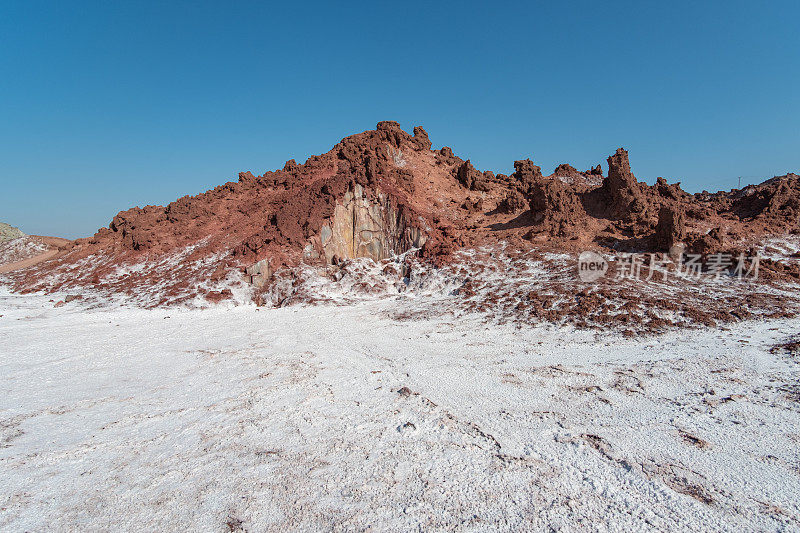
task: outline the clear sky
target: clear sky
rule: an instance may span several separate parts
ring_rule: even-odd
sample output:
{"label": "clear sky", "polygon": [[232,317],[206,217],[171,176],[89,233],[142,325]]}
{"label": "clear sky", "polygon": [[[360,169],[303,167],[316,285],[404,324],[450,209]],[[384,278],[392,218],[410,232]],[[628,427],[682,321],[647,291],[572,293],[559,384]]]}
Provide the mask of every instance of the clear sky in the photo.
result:
{"label": "clear sky", "polygon": [[800,2],[488,2],[280,2],[46,2],[6,0],[0,4],[0,219],[31,233],[75,237],[92,234],[120,210],[137,205],[162,204],[231,180],[243,169],[261,173],[330,149],[341,137],[372,128],[379,120],[397,120],[409,132],[415,124],[425,126],[436,148],[447,144],[482,170],[509,173],[515,159],[530,157],[548,173],[561,161],[583,169],[605,160],[620,145],[629,150],[635,175],[651,183],[661,175],[691,191],[734,188],[740,175],[744,184],[800,169]]}

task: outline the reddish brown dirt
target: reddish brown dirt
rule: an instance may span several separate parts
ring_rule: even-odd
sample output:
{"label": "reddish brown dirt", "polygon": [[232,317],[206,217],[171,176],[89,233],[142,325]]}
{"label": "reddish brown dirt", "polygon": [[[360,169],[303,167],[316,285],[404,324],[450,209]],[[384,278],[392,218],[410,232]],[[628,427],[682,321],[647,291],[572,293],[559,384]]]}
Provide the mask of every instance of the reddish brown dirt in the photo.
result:
{"label": "reddish brown dirt", "polygon": [[[262,259],[268,259],[273,270],[321,260],[304,258],[304,246],[319,246],[319,229],[330,219],[337,201],[357,184],[369,195],[388,195],[404,220],[422,229],[428,238],[418,257],[442,265],[459,248],[503,242],[518,246],[531,243],[562,251],[597,250],[662,251],[679,242],[700,253],[745,250],[759,237],[800,232],[800,178],[794,174],[776,177],[761,184],[727,192],[691,194],[659,177],[654,186],[638,181],[631,170],[628,153],[621,148],[608,158],[609,174],[604,180],[600,166],[581,172],[563,163],[548,177],[529,159],[515,161],[512,176],[482,171],[453,154],[451,149],[432,150],[426,131],[418,126],[410,136],[396,122],[384,121],[374,129],[345,138],[324,155],[310,157],[303,165],[290,160],[281,169],[258,176],[242,171],[238,179],[196,196],[185,196],[166,206],[136,207],[119,213],[92,237],[73,241],[60,256],[12,278],[16,290],[62,289],[82,283],[119,292],[135,291],[137,286],[165,282],[182,287],[204,281],[183,276],[177,268],[168,274],[132,275],[122,281],[105,279],[115,266],[143,259],[154,261],[201,242],[190,258],[215,257],[217,263],[192,272],[197,276],[223,277],[225,267],[243,269]],[[81,275],[53,287],[42,282],[53,269],[67,270],[86,257],[104,257],[103,261],[82,263]],[[198,291],[212,301],[228,298],[228,294]],[[769,271],[783,277],[781,267]]]}
{"label": "reddish brown dirt", "polygon": [[58,250],[50,249],[38,255],[21,260],[0,265],[0,274],[8,273],[14,271],[28,268],[53,258],[58,254]]}

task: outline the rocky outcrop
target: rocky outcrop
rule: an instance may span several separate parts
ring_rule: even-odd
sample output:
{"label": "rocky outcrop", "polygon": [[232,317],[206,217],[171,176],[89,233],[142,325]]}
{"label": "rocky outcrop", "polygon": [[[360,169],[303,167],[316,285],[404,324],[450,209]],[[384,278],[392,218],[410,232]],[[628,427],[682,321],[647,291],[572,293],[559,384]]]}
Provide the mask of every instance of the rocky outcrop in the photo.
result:
{"label": "rocky outcrop", "polygon": [[417,126],[413,128],[414,139],[415,143],[419,149],[424,150],[431,150],[432,144],[428,137],[426,130],[422,126]]}
{"label": "rocky outcrop", "polygon": [[555,168],[553,175],[559,177],[577,177],[582,174],[569,164],[563,163]]}
{"label": "rocky outcrop", "polygon": [[461,184],[468,189],[478,191],[488,191],[490,188],[490,182],[488,176],[476,170],[469,159],[457,168],[456,173],[456,177]]}
{"label": "rocky outcrop", "polygon": [[0,223],[0,243],[6,242],[12,240],[26,236],[19,228],[11,226],[5,223]]}
{"label": "rocky outcrop", "polygon": [[725,244],[725,239],[721,228],[714,228],[707,233],[702,235],[694,234],[687,236],[687,251],[693,254],[698,254],[705,256],[719,251],[723,249]]}
{"label": "rocky outcrop", "polygon": [[674,184],[670,184],[662,177],[657,177],[655,187],[658,194],[663,198],[678,201],[689,200],[687,199],[691,196],[680,188],[680,182]]}
{"label": "rocky outcrop", "polygon": [[267,284],[273,273],[270,263],[268,259],[264,259],[257,262],[246,269],[245,272],[249,282],[256,287],[260,288]]}
{"label": "rocky outcrop", "polygon": [[530,192],[530,207],[534,223],[538,230],[547,232],[551,235],[559,237],[570,237],[575,235],[586,219],[586,214],[578,195],[574,194],[566,184],[556,179],[540,179],[533,182]]}
{"label": "rocky outcrop", "polygon": [[556,167],[551,177],[559,180],[567,184],[574,185],[578,188],[583,189],[588,189],[596,187],[602,183],[602,173],[598,176],[595,172],[596,168],[586,172],[580,172],[569,164],[563,163]]}
{"label": "rocky outcrop", "polygon": [[624,221],[630,221],[644,218],[647,206],[641,186],[631,171],[627,151],[620,147],[616,153],[608,158],[609,174],[602,184],[601,191],[606,203],[606,214],[608,218]]}
{"label": "rocky outcrop", "polygon": [[602,168],[600,164],[596,165],[596,166],[591,168],[584,172],[584,174],[594,176],[602,176]]}
{"label": "rocky outcrop", "polygon": [[461,207],[465,210],[470,214],[481,212],[483,209],[483,198],[475,198],[467,197]]}
{"label": "rocky outcrop", "polygon": [[522,193],[515,189],[507,191],[505,198],[498,204],[498,212],[506,214],[514,214],[528,208],[528,204]]}
{"label": "rocky outcrop", "polygon": [[370,258],[377,261],[400,254],[412,248],[420,248],[427,238],[422,229],[411,225],[405,214],[399,210],[392,200],[384,194],[378,193],[371,198],[366,195],[361,185],[356,185],[352,191],[348,191],[336,205],[331,219],[321,227],[318,238],[312,245],[319,247],[326,263],[335,264],[345,259],[362,258]]}
{"label": "rocky outcrop", "polygon": [[752,220],[759,219],[770,220],[792,226],[796,226],[800,217],[800,176],[792,172],[783,176],[777,176],[759,185],[746,187],[740,191],[736,191],[730,210],[743,220]]}
{"label": "rocky outcrop", "polygon": [[436,160],[437,164],[449,166],[462,164],[464,161],[460,158],[455,155],[450,147],[444,146],[437,152],[437,156]]}
{"label": "rocky outcrop", "polygon": [[681,243],[686,237],[685,217],[683,212],[677,208],[664,206],[659,210],[658,221],[654,237],[654,244],[655,248],[661,251],[669,251],[675,246]]}
{"label": "rocky outcrop", "polygon": [[[445,147],[434,151],[425,129],[417,126],[411,136],[395,121],[382,121],[374,129],[343,138],[327,152],[300,163],[289,159],[281,169],[259,175],[248,171],[239,173],[237,181],[230,181],[199,195],[183,197],[165,206],[145,206],[122,211],[92,237],[78,240],[61,262],[67,264],[97,253],[114,259],[88,267],[85,278],[102,287],[105,274],[114,269],[114,261],[162,260],[167,255],[190,254],[189,260],[207,260],[204,273],[174,281],[185,286],[202,286],[199,276],[239,269],[252,284],[262,286],[302,263],[321,265],[362,257],[380,260],[420,247],[417,258],[439,264],[461,247],[505,242],[527,247],[526,237],[553,248],[595,245],[618,251],[666,250],[683,239],[688,248],[711,250],[725,244],[720,232],[698,235],[708,227],[724,228],[727,242],[739,243],[752,235],[773,232],[800,231],[800,178],[791,173],[739,191],[689,195],[660,177],[653,186],[638,182],[631,170],[627,152],[622,148],[608,158],[609,172],[604,180],[600,164],[583,173],[564,162],[547,178],[530,159],[515,160],[513,175],[480,171]],[[141,283],[170,282],[153,273]],[[19,286],[37,291],[36,278]],[[38,280],[46,279],[46,268]]]}
{"label": "rocky outcrop", "polygon": [[542,178],[541,168],[533,163],[529,158],[524,160],[519,160],[514,162],[514,167],[515,171],[512,175],[516,182],[517,188],[524,194],[529,194],[535,182],[536,182]]}

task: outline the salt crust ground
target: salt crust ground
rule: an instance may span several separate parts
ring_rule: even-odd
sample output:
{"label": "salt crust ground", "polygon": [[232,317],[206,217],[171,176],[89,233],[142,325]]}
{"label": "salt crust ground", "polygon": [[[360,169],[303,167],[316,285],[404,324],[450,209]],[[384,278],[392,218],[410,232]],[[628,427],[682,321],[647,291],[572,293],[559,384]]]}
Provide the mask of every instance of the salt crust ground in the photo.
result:
{"label": "salt crust ground", "polygon": [[166,310],[57,308],[42,295],[19,296],[0,290],[0,529],[9,531],[180,530],[226,531],[459,529],[646,530],[800,530],[800,369],[797,360],[769,348],[800,332],[800,320],[745,321],[723,329],[694,329],[635,339],[563,327],[498,325],[476,318],[393,320],[393,301],[371,301],[351,305],[260,309],[250,306]]}

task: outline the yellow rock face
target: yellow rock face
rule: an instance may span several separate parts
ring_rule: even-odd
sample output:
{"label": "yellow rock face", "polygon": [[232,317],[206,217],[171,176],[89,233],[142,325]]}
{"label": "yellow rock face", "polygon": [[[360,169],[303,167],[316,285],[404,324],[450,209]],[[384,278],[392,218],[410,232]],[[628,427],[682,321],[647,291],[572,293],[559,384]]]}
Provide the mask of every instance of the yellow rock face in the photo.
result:
{"label": "yellow rock face", "polygon": [[389,199],[380,193],[372,200],[365,197],[363,190],[358,184],[353,191],[348,191],[336,207],[330,223],[322,227],[319,235],[325,259],[329,263],[335,262],[334,259],[370,258],[377,261],[400,254],[411,248],[421,246],[425,241],[425,236],[420,229],[409,226]]}

